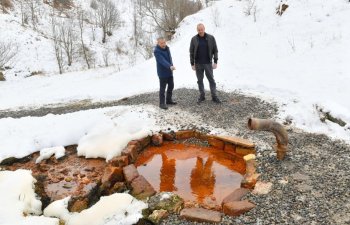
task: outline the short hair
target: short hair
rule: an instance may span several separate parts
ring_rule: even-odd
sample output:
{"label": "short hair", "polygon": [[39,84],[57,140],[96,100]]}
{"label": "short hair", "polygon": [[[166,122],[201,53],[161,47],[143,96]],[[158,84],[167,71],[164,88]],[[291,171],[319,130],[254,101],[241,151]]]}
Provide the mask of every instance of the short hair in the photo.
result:
{"label": "short hair", "polygon": [[204,24],[203,23],[199,23],[198,25],[197,23],[197,30],[199,26],[203,26],[205,28]]}
{"label": "short hair", "polygon": [[157,39],[157,43],[158,42],[162,40],[166,40],[165,39],[164,37],[158,37]]}

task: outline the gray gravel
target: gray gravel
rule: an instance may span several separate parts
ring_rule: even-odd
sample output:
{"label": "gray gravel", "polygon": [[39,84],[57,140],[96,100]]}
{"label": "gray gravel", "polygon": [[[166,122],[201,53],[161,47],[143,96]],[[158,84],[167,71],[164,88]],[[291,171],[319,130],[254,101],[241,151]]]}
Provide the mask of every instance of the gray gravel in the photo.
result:
{"label": "gray gravel", "polygon": [[[209,93],[207,93],[207,100],[199,105],[195,104],[198,96],[198,91],[189,89],[176,89],[173,96],[179,104],[171,107],[168,111],[159,110],[165,115],[158,120],[166,119],[166,115],[182,116],[181,111],[196,115],[212,127],[221,128],[231,134],[254,141],[257,145],[257,151],[258,171],[261,181],[273,183],[272,190],[268,195],[258,195],[248,194],[245,198],[256,204],[256,208],[238,217],[224,216],[221,224],[323,224],[350,224],[350,146],[340,140],[333,140],[324,135],[307,133],[290,126],[286,126],[288,131],[289,139],[289,153],[284,161],[278,161],[272,146],[275,142],[274,136],[268,132],[248,131],[247,126],[247,121],[249,117],[276,119],[278,108],[276,104],[263,101],[257,98],[245,96],[239,93],[227,93],[219,92],[218,95],[224,104],[218,105],[211,101]],[[158,93],[148,93],[113,102],[101,103],[80,102],[58,107],[48,106],[44,108],[18,111],[6,111],[0,112],[0,118],[15,115],[19,117],[27,115],[44,115],[48,113],[60,114],[85,109],[121,105],[131,105],[148,104],[158,106]],[[172,215],[161,224],[199,224],[179,219],[177,215]],[[178,126],[183,129],[195,128],[204,132],[210,132],[208,126],[200,126],[184,122]],[[178,118],[180,124],[182,119],[186,122],[186,118]]]}

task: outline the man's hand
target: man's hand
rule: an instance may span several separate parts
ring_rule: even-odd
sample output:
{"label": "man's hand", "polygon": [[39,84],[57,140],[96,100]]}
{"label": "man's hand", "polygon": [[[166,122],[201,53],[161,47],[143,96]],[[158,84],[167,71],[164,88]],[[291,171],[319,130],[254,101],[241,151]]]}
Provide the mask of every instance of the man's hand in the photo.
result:
{"label": "man's hand", "polygon": [[177,69],[173,66],[170,66],[170,68],[172,71]]}
{"label": "man's hand", "polygon": [[217,68],[217,64],[215,63],[212,65],[213,69],[216,69]]}
{"label": "man's hand", "polygon": [[196,71],[194,70],[196,70],[195,65],[192,65],[192,70]]}

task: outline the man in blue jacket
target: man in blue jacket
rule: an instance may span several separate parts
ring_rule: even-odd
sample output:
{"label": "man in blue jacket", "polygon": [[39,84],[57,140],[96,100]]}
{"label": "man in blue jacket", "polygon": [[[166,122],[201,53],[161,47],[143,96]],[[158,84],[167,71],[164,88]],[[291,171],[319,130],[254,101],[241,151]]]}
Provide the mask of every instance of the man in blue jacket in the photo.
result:
{"label": "man in blue jacket", "polygon": [[[165,39],[161,37],[157,39],[157,45],[154,50],[154,54],[156,59],[157,65],[157,72],[159,79],[160,83],[159,98],[160,102],[159,107],[162,109],[168,109],[168,105],[174,105],[178,103],[172,100],[172,92],[174,88],[173,71],[176,69],[173,65],[172,59],[169,47],[166,44],[166,43]],[[165,95],[165,91],[167,85],[166,98]]]}
{"label": "man in blue jacket", "polygon": [[198,99],[197,103],[202,103],[205,99],[205,95],[203,79],[204,77],[204,72],[209,82],[212,99],[213,102],[218,103],[222,103],[217,96],[216,91],[216,83],[214,79],[213,70],[217,68],[218,54],[218,50],[215,38],[211,35],[205,32],[205,28],[203,24],[197,24],[197,30],[198,34],[194,36],[191,40],[190,47],[190,61],[192,69],[196,71],[197,81],[199,89],[200,95]]}

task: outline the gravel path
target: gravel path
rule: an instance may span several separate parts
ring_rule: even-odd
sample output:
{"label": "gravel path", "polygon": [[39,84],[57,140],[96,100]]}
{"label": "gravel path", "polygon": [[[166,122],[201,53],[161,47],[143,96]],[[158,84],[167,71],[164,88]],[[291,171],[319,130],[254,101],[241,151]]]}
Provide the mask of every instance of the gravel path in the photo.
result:
{"label": "gravel path", "polygon": [[[248,194],[245,198],[256,204],[256,208],[238,217],[224,216],[221,224],[323,224],[350,224],[350,146],[340,140],[333,140],[324,135],[313,134],[304,132],[292,127],[286,126],[289,137],[289,153],[285,160],[281,162],[276,160],[276,155],[272,147],[275,142],[274,136],[270,132],[248,131],[247,126],[247,121],[249,117],[264,118],[276,118],[278,110],[277,105],[262,101],[256,98],[248,97],[238,93],[228,93],[218,92],[223,104],[218,105],[210,101],[209,93],[207,93],[207,100],[199,105],[195,104],[198,94],[198,90],[178,89],[174,93],[174,98],[180,103],[166,111],[160,110],[159,122],[180,123],[180,128],[195,128],[205,132],[209,132],[207,125],[217,128],[224,129],[227,133],[252,140],[257,146],[258,173],[261,181],[273,183],[272,190],[268,195],[258,195]],[[48,113],[61,114],[86,109],[120,105],[136,105],[143,104],[158,105],[158,93],[148,93],[125,99],[121,101],[91,104],[89,100],[56,107],[50,106],[40,109],[16,111],[0,111],[0,118],[10,116],[14,117],[31,116],[41,116]],[[179,219],[177,215],[172,215],[161,224],[198,224]],[[182,111],[198,117],[200,121],[205,121],[202,126],[194,125],[183,117]]]}

